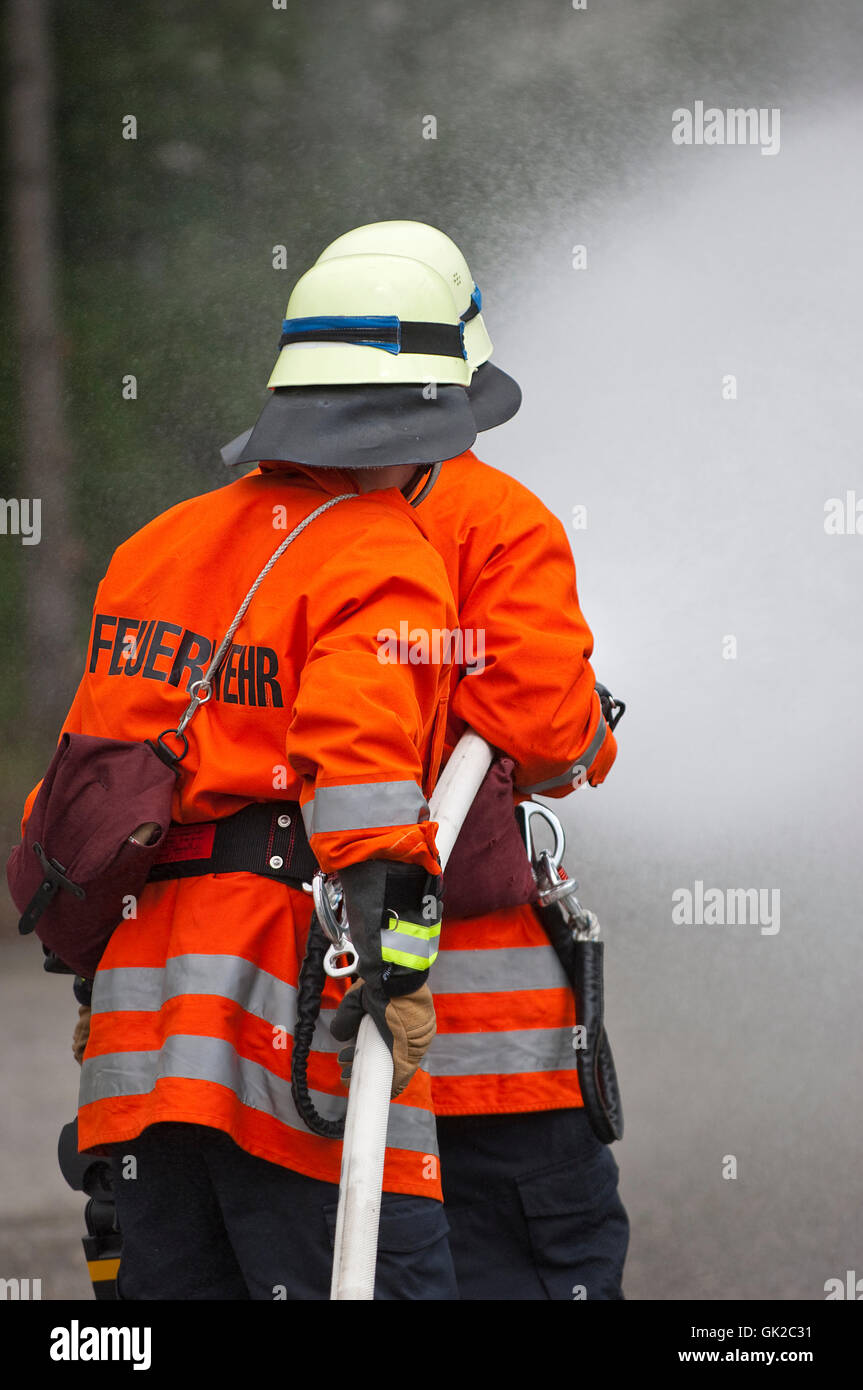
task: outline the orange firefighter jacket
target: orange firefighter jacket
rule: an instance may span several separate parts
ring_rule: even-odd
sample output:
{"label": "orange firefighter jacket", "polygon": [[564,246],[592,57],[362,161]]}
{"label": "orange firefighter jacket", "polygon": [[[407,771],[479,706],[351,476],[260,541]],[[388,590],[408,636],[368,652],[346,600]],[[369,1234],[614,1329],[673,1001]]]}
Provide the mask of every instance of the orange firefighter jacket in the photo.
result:
{"label": "orange firefighter jacket", "polygon": [[[564,796],[586,780],[594,787],[604,780],[616,756],[616,742],[604,720],[589,659],[594,641],[579,606],[573,557],[562,525],[523,484],[467,454],[446,462],[436,485],[419,509],[429,538],[442,555],[457,604],[462,633],[461,669],[454,672],[448,748],[467,725],[515,760],[516,789],[551,797]],[[573,994],[536,911],[527,903],[464,921],[446,917],[446,900],[439,956],[430,973],[439,1030],[424,1064],[431,1073],[435,1111],[440,1115],[524,1112],[582,1105],[573,1043],[576,1020]]]}
{"label": "orange firefighter jacket", "polygon": [[[239,627],[209,699],[188,727],[189,747],[172,809],[175,822],[191,823],[224,817],[253,802],[300,801],[313,853],[327,872],[374,857],[439,868],[427,803],[444,743],[449,672],[445,664],[381,662],[378,632],[406,620],[413,629],[453,628],[457,620],[443,565],[416,525],[417,515],[395,489],[342,501],[312,522],[267,574]],[[339,1181],[341,1144],[312,1135],[296,1113],[289,1086],[298,976],[311,914],[311,898],[288,885],[242,871],[148,883],[129,918],[116,927],[96,974],[79,1101],[79,1134],[82,1151],[129,1139],[159,1121],[183,1121],[221,1128],[248,1152],[318,1179]],[[175,506],[120,545],[97,592],[86,669],[63,731],[141,741],[175,725],[251,583],[289,530],[330,496],[357,490],[348,474],[272,468]],[[391,1109],[384,1189],[440,1198],[429,1076],[420,1071]],[[328,980],[307,1073],[313,1101],[329,1119],[344,1112],[346,1096],[327,1022],[343,996],[345,983]]]}

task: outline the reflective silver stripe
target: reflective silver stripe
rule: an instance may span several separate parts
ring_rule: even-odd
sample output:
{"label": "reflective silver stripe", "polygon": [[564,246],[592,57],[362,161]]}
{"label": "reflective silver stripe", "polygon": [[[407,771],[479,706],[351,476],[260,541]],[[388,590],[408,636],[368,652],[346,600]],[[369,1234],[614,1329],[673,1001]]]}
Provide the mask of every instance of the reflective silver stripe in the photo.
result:
{"label": "reflective silver stripe", "polygon": [[[180,1034],[168,1037],[161,1050],[105,1054],[85,1060],[81,1073],[79,1106],[111,1098],[150,1094],[160,1078],[176,1077],[219,1084],[231,1090],[244,1105],[270,1115],[292,1129],[309,1133],[294,1104],[289,1082],[259,1064],[239,1056],[229,1042],[215,1038]],[[430,1155],[438,1154],[434,1116],[428,1111],[404,1105],[391,1105],[387,1133],[387,1145]],[[339,1119],[345,1112],[347,1100],[318,1091],[310,1091],[317,1110],[328,1119]]]}
{"label": "reflective silver stripe", "polygon": [[413,825],[429,818],[428,805],[420,788],[412,781],[399,781],[318,788],[313,798],[303,806],[302,811],[307,835],[352,830],[370,829],[392,825]]}
{"label": "reflective silver stripe", "polygon": [[118,1011],[158,1011],[167,995],[163,991],[165,979],[165,969],[156,967],[117,967],[119,968],[98,970],[93,985],[91,1010],[93,1015]]}
{"label": "reflective silver stripe", "polygon": [[[241,956],[195,953],[169,958],[165,969],[146,967],[120,967],[98,971],[94,981],[92,1014],[136,1011],[157,1012],[167,1000],[183,995],[215,995],[231,1000],[249,1013],[292,1034],[296,1023],[296,989]],[[311,1047],[318,1051],[335,1052],[339,1047],[319,1017]]]}
{"label": "reflective silver stripe", "polygon": [[423,939],[392,929],[382,929],[380,935],[381,951],[405,953],[428,961],[434,958],[438,951],[440,939],[439,934],[430,939]]}
{"label": "reflective silver stripe", "polygon": [[423,1064],[428,1073],[433,1077],[528,1073],[576,1069],[577,1054],[572,1045],[574,1038],[572,1026],[559,1028],[494,1032],[437,1034]]}
{"label": "reflective silver stripe", "polygon": [[536,785],[518,788],[519,792],[531,794],[537,793],[570,783],[578,776],[583,780],[589,775],[592,765],[602,746],[607,732],[605,717],[601,714],[599,723],[593,739],[567,772],[557,777]]}
{"label": "reflective silver stripe", "polygon": [[395,1104],[391,1104],[387,1128],[387,1146],[438,1156],[438,1147],[435,1117],[433,1113],[417,1107]]}
{"label": "reflective silver stripe", "polygon": [[550,946],[464,950],[441,950],[430,972],[429,983],[434,995],[462,993],[485,993],[562,988],[569,988],[567,979],[554,949]]}

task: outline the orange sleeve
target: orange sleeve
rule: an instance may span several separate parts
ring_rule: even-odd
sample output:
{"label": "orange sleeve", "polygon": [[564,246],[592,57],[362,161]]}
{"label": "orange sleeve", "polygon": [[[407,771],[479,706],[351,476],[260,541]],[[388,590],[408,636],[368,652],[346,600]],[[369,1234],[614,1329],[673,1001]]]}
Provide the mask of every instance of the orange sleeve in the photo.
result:
{"label": "orange sleeve", "polygon": [[[465,639],[465,654],[478,658],[457,685],[452,702],[454,715],[514,759],[517,790],[559,797],[586,781],[595,786],[604,780],[616,756],[616,742],[603,717],[591,663],[593,637],[579,606],[574,562],[565,532],[556,518],[528,490],[516,484],[491,518],[487,511],[464,538],[466,583],[460,596],[460,624],[475,635]],[[494,526],[490,545],[487,527]]]}
{"label": "orange sleeve", "polygon": [[[291,767],[305,779],[300,801],[311,846],[322,867],[330,872],[367,859],[388,858],[421,865],[431,874],[440,871],[424,785],[437,736],[445,721],[449,666],[435,656],[431,640],[424,656],[420,635],[457,627],[455,609],[442,561],[408,520],[384,514],[366,522],[361,544],[324,558],[308,600],[308,658],[303,669],[285,747]],[[414,661],[409,642],[398,643],[399,633],[413,638]],[[352,503],[355,519],[362,503]]]}

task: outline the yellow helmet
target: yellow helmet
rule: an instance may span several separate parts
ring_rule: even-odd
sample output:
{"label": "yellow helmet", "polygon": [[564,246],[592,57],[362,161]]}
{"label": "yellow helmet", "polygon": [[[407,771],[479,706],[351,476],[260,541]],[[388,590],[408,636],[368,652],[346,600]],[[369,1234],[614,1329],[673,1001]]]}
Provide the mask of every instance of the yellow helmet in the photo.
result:
{"label": "yellow helmet", "polygon": [[470,380],[462,322],[447,284],[429,264],[399,256],[356,254],[313,266],[297,283],[289,299],[276,363],[269,381],[270,395],[254,427],[221,450],[226,465],[273,460],[324,468],[368,468],[413,464],[422,470],[467,451],[476,439],[476,424],[465,388]]}
{"label": "yellow helmet", "polygon": [[491,429],[515,415],[521,403],[521,392],[516,382],[489,362],[493,348],[482,314],[482,297],[463,254],[451,238],[435,227],[415,221],[390,220],[364,225],[341,235],[321,253],[317,264],[330,263],[333,259],[361,254],[380,254],[405,257],[424,262],[436,271],[450,288],[464,328],[464,342],[472,378],[469,388],[469,396],[479,430]]}
{"label": "yellow helmet", "polygon": [[351,384],[437,383],[467,386],[471,376],[464,339],[465,329],[448,286],[437,272],[419,260],[384,255],[356,254],[317,264],[298,280],[289,300],[280,343],[280,354],[268,383],[270,387]]}
{"label": "yellow helmet", "polygon": [[471,373],[489,359],[493,349],[481,312],[481,294],[473,279],[465,258],[455,243],[444,233],[429,225],[411,221],[385,221],[365,225],[341,235],[320,254],[318,265],[336,258],[362,254],[384,254],[415,259],[432,267],[448,284],[464,327],[465,346]]}

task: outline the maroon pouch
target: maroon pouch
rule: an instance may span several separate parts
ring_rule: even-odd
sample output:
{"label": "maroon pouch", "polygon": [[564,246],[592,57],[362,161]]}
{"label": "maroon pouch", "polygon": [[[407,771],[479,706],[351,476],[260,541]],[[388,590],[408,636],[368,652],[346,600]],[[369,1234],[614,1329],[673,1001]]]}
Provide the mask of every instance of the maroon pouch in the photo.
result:
{"label": "maroon pouch", "polygon": [[537,887],[514,813],[513,760],[499,757],[491,765],[464,822],[445,869],[443,898],[445,919],[479,916],[504,908],[537,901]]}
{"label": "maroon pouch", "polygon": [[[13,900],[22,915],[19,928],[22,935],[35,930],[40,940],[76,973],[92,979],[109,938],[122,917],[129,896],[139,897],[170,821],[177,774],[147,742],[132,742],[64,733],[35,800],[21,843],[12,850],[7,867],[7,879]],[[128,837],[147,821],[156,823],[161,829],[151,845],[132,844]]]}

